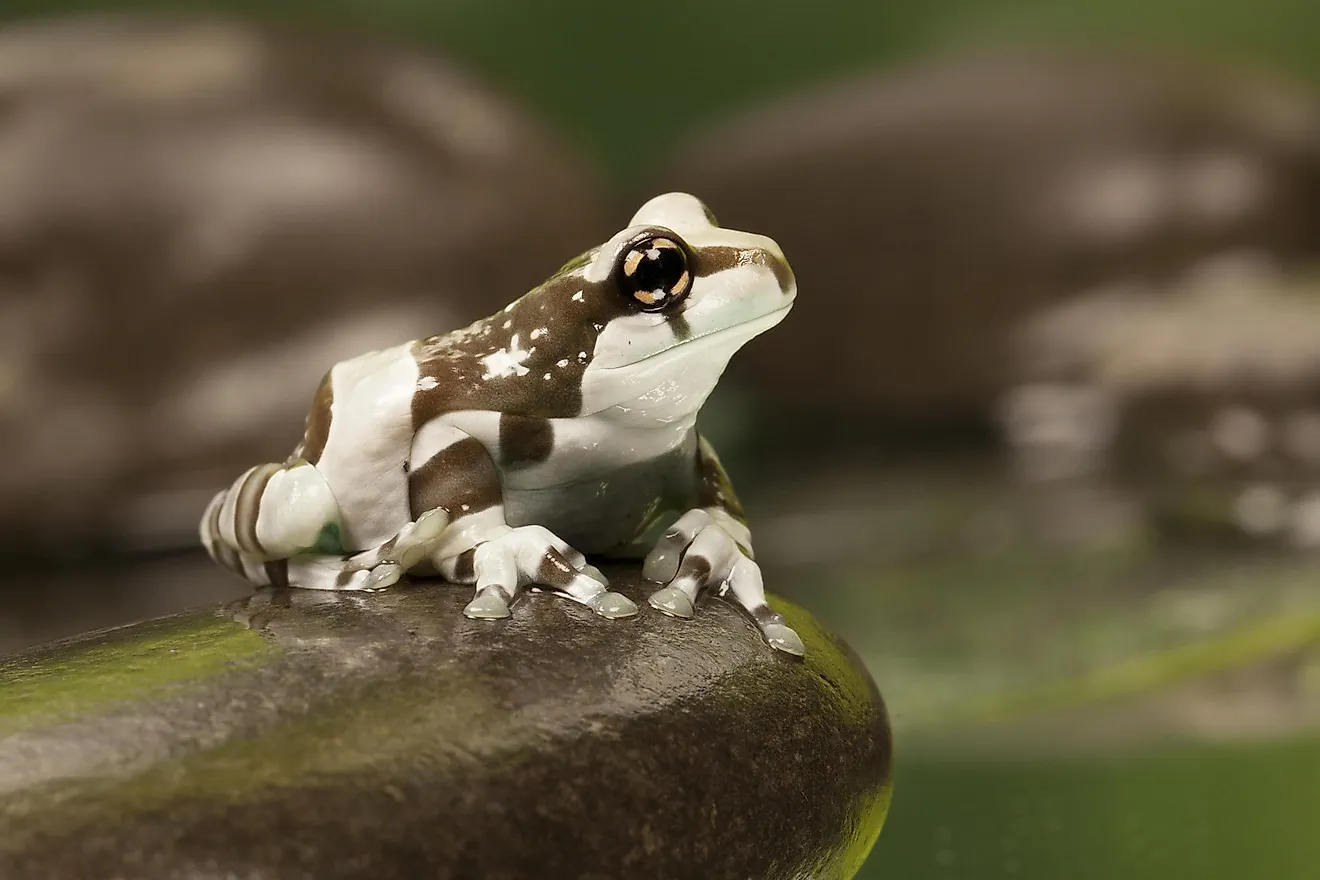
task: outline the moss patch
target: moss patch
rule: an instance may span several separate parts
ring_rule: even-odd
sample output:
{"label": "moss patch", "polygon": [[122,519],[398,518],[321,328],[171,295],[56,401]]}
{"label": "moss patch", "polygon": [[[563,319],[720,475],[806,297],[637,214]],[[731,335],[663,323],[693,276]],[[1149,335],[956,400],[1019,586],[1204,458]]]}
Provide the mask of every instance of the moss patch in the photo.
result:
{"label": "moss patch", "polygon": [[[257,736],[231,740],[215,748],[162,762],[128,778],[108,777],[58,781],[11,796],[17,799],[9,804],[7,839],[18,844],[40,834],[67,832],[103,821],[106,816],[126,812],[144,814],[167,809],[179,802],[253,804],[278,789],[327,783],[344,776],[395,778],[406,775],[407,763],[476,742],[488,742],[496,749],[510,746],[500,734],[510,721],[472,686],[457,682],[440,687],[434,682],[406,678],[354,695],[346,694],[300,718],[282,723]],[[474,729],[489,734],[473,738]]]}
{"label": "moss patch", "polygon": [[[803,639],[807,652],[803,662],[807,669],[835,695],[842,714],[851,724],[866,724],[879,707],[875,704],[869,679],[850,658],[833,636],[806,609],[772,594],[768,599],[773,607]],[[851,837],[851,843],[832,867],[830,875],[850,879],[861,870],[883,829],[892,799],[892,779],[856,807],[858,827]]]}
{"label": "moss patch", "polygon": [[168,686],[205,677],[232,669],[235,664],[251,664],[276,650],[259,635],[235,621],[207,614],[149,623],[113,631],[85,642],[77,641],[18,655],[0,664],[0,734],[79,715],[123,701],[138,698]]}
{"label": "moss patch", "polygon": [[[220,747],[188,757],[177,765],[157,767],[120,787],[115,796],[136,806],[163,805],[178,796],[230,801],[253,800],[273,788],[311,784],[345,774],[359,774],[401,766],[426,755],[452,748],[457,752],[476,743],[490,743],[492,748],[508,746],[507,736],[501,736],[511,721],[475,685],[458,681],[442,683],[415,679],[382,684],[359,696],[343,696],[300,719],[277,726],[256,738],[230,741]],[[187,780],[187,790],[179,791],[179,780]]]}
{"label": "moss patch", "polygon": [[806,647],[806,655],[803,661],[808,670],[837,695],[839,705],[850,723],[864,724],[876,709],[868,678],[858,665],[854,664],[833,637],[814,616],[796,604],[774,595],[767,597],[773,609],[782,615],[790,626],[798,633]]}
{"label": "moss patch", "polygon": [[836,867],[838,877],[851,879],[860,873],[880,836],[889,812],[893,790],[892,782],[887,782],[870,804],[863,804],[859,812],[858,829],[853,838],[853,842],[840,858]]}

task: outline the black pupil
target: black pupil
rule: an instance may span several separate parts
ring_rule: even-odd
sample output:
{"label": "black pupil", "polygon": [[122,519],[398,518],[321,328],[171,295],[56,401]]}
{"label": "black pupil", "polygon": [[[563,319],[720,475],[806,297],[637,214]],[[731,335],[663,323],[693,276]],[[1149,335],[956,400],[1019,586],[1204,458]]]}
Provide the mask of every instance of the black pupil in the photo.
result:
{"label": "black pupil", "polygon": [[675,288],[680,284],[685,270],[685,262],[684,255],[677,247],[648,244],[637,248],[642,256],[631,278],[636,290],[643,291],[657,291],[667,294],[673,293]]}

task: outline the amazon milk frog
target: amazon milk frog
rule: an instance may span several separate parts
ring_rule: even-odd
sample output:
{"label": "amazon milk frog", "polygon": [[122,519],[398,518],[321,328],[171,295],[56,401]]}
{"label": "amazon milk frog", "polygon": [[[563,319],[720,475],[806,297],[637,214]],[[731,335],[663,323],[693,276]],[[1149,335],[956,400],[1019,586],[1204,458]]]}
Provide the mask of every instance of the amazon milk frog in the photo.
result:
{"label": "amazon milk frog", "polygon": [[302,441],[287,461],[251,467],[208,505],[199,531],[212,558],[257,584],[333,590],[370,590],[388,587],[409,571],[476,587],[464,614],[471,618],[504,618],[520,590],[531,585],[551,590],[608,618],[630,617],[638,609],[587,562],[587,555],[644,558],[643,575],[663,585],[648,599],[652,607],[674,617],[691,618],[698,595],[707,590],[727,596],[752,617],[770,646],[790,654],[803,654],[802,640],[767,604],[743,511],[713,448],[695,429],[698,414],[737,349],[784,319],[796,297],[795,277],[776,242],[763,236],[720,227],[703,203],[686,193],[668,193],[643,204],[623,231],[565,265],[547,281],[494,315],[463,329],[374,352],[334,365],[316,391]]}

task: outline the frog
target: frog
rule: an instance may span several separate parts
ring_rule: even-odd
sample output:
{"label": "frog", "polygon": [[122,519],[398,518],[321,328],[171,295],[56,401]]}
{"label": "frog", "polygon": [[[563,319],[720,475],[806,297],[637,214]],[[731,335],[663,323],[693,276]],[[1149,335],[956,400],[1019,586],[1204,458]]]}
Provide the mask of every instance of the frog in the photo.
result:
{"label": "frog", "polygon": [[797,280],[779,244],[765,235],[722,227],[706,204],[691,193],[668,192],[647,200],[617,234],[584,252],[502,310],[460,329],[366,353],[331,366],[313,395],[301,440],[286,461],[251,466],[207,504],[200,524],[200,539],[213,560],[259,587],[373,591],[391,588],[403,577],[434,577],[475,590],[462,612],[471,620],[502,620],[525,591],[551,592],[612,621],[632,617],[640,611],[590,560],[641,560],[642,575],[657,587],[646,602],[653,610],[678,619],[693,619],[699,599],[709,594],[733,602],[777,652],[803,657],[804,642],[767,600],[745,510],[711,441],[697,429],[697,418],[736,351],[786,318],[797,296]]}

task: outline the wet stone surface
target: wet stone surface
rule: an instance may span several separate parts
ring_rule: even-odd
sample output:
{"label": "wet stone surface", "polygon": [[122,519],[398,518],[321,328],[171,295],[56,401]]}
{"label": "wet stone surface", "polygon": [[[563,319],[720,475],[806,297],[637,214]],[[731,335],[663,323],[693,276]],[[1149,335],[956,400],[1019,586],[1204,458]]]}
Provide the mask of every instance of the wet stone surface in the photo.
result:
{"label": "wet stone surface", "polygon": [[[0,875],[45,877],[178,876],[307,877],[848,877],[859,867],[884,822],[890,791],[890,730],[882,701],[856,656],[796,606],[775,602],[808,644],[805,661],[775,654],[740,614],[717,598],[702,599],[694,621],[677,620],[647,610],[631,621],[607,621],[547,593],[523,597],[507,622],[470,621],[460,614],[469,589],[420,582],[374,595],[267,591],[239,601],[31,650],[0,663]],[[627,568],[608,570],[615,587],[643,606],[648,586]]]}

